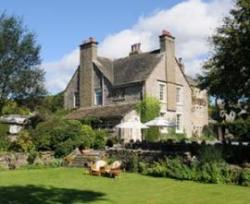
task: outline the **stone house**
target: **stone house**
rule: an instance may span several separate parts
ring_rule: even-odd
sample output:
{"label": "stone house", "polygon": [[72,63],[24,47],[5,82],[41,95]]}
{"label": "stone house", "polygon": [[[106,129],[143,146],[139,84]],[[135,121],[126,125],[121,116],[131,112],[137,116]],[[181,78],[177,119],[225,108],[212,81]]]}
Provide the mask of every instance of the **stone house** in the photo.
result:
{"label": "stone house", "polygon": [[[113,60],[98,56],[97,43],[94,38],[90,38],[80,45],[80,64],[67,86],[64,92],[64,105],[65,109],[75,109],[66,117],[69,119],[82,119],[88,117],[95,117],[103,120],[103,128],[107,128],[111,129],[120,122],[128,120],[134,117],[138,117],[135,108],[135,104],[146,96],[153,96],[159,99],[161,103],[161,115],[167,119],[172,121],[176,121],[176,133],[185,133],[189,138],[194,134],[201,134],[202,127],[208,124],[208,108],[207,95],[205,90],[199,90],[194,80],[185,74],[184,65],[180,59],[178,60],[175,55],[175,38],[168,31],[163,31],[159,38],[160,48],[149,52],[142,52],[140,48],[140,43],[132,45],[130,54],[123,58]],[[137,130],[129,131],[124,130],[120,133],[125,141],[132,138],[131,134],[138,134]]]}

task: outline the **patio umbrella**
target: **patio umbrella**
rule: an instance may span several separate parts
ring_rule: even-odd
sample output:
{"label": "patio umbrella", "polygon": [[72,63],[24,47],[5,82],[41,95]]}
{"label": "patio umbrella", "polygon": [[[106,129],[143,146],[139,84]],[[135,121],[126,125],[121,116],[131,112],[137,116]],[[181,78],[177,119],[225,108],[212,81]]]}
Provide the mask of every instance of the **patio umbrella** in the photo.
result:
{"label": "patio umbrella", "polygon": [[119,123],[121,124],[116,125],[116,128],[125,129],[130,129],[134,128],[139,129],[144,129],[148,128],[147,125],[146,125],[142,123],[138,120],[128,120],[130,121]]}
{"label": "patio umbrella", "polygon": [[161,117],[157,117],[153,119],[154,120],[149,121],[146,123],[144,124],[150,127],[153,127],[158,128],[160,139],[164,139],[162,137],[162,133],[161,135],[160,130],[162,128],[174,128],[176,126],[175,122],[171,122]]}
{"label": "patio umbrella", "polygon": [[171,122],[161,117],[158,117],[154,119],[150,121],[149,121],[146,123],[145,124],[146,126],[153,127],[174,127],[176,126],[175,122]]}
{"label": "patio umbrella", "polygon": [[[137,118],[129,120],[127,122],[123,122],[117,125],[116,124],[116,128],[123,129],[131,129],[129,130],[130,134],[126,139],[126,141],[129,142],[130,140],[134,140],[134,141],[138,140],[141,141],[142,139],[141,135],[139,134],[135,134],[135,135],[133,134],[134,130],[141,131],[141,129],[145,129],[148,128],[145,124],[141,123],[139,119]],[[123,138],[124,139],[125,141],[125,138]]]}

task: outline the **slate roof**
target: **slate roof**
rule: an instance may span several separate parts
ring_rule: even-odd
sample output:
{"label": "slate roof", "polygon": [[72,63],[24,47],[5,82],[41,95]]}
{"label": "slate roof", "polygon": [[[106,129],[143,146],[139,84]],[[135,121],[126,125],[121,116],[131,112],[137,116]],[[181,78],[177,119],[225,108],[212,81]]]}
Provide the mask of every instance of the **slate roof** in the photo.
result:
{"label": "slate roof", "polygon": [[198,84],[196,80],[191,77],[192,76],[185,75],[186,78],[188,82],[191,86],[197,86]]}
{"label": "slate roof", "polygon": [[95,107],[81,108],[76,110],[72,112],[66,116],[66,119],[71,119],[78,120],[86,117],[105,118],[122,118],[129,112],[135,109],[136,105],[135,103],[130,103],[128,104],[113,105],[105,106],[99,106]]}
{"label": "slate roof", "polygon": [[139,82],[144,81],[148,77],[155,67],[160,61],[162,59],[163,55],[158,52],[146,52],[148,53],[144,53],[132,55],[127,57],[114,60],[113,61],[107,58],[99,57],[93,63],[97,66],[107,79],[109,79],[113,86],[118,86],[135,82]]}

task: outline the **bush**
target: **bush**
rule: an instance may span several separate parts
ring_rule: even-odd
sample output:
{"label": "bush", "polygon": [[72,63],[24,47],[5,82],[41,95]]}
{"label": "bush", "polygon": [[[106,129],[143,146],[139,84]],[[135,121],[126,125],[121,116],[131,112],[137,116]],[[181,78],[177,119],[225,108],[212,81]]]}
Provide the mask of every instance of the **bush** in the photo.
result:
{"label": "bush", "polygon": [[82,125],[81,132],[81,143],[84,147],[85,148],[89,148],[93,146],[95,137],[95,133],[93,129],[88,125]]}
{"label": "bush", "polygon": [[167,167],[166,163],[159,162],[155,162],[154,164],[145,171],[144,170],[145,174],[156,177],[163,177],[167,176]]}
{"label": "bush", "polygon": [[217,148],[215,147],[217,146],[213,146],[203,145],[198,153],[198,157],[199,161],[203,164],[208,163],[219,162],[217,163],[224,162],[223,153],[222,155],[222,150]]}
{"label": "bush", "polygon": [[167,172],[166,170],[167,176],[168,176],[172,178],[183,180],[195,180],[195,169],[191,169],[188,165],[184,163],[183,159],[179,157],[177,157],[173,159],[167,159]]}
{"label": "bush", "polygon": [[[17,141],[13,142],[15,143],[14,146],[16,147],[10,147],[11,150],[14,150],[20,152],[29,152],[34,149],[34,146],[31,135],[30,134],[27,130],[23,130],[20,132],[19,133],[17,137]],[[15,149],[12,149],[13,148]]]}
{"label": "bush", "polygon": [[198,139],[208,141],[213,141],[217,139],[216,136],[214,125],[210,125],[212,124],[208,125],[205,125],[202,130],[202,136]]}
{"label": "bush", "polygon": [[228,127],[229,132],[233,134],[235,138],[236,139],[242,141],[250,141],[250,119],[246,120],[240,119],[238,119],[234,121],[229,123],[228,121],[225,125],[227,129]]}
{"label": "bush", "polygon": [[29,164],[33,164],[38,155],[38,152],[34,151],[31,151],[29,154],[27,159],[28,163]]}
{"label": "bush", "polygon": [[8,148],[10,143],[9,142],[7,137],[8,129],[8,125],[4,124],[0,124],[0,151],[6,151]]}
{"label": "bush", "polygon": [[[148,97],[147,95],[141,102],[137,104],[137,112],[140,114],[141,120],[144,123],[151,120],[160,115],[160,103],[158,99],[153,97]],[[145,139],[150,141],[154,141],[159,139],[159,129],[157,128],[151,128],[147,130],[145,134]]]}
{"label": "bush", "polygon": [[152,127],[148,129],[145,131],[145,140],[148,141],[153,142],[159,140],[160,136],[159,128],[155,127]]}
{"label": "bush", "polygon": [[220,183],[225,181],[225,179],[223,175],[223,169],[226,167],[224,167],[218,163],[214,162],[209,162],[211,163],[205,163],[201,164],[197,170],[197,175],[196,179],[199,181],[201,181],[207,183]]}
{"label": "bush", "polygon": [[103,130],[97,130],[96,129],[95,134],[94,140],[92,146],[94,149],[104,149],[105,147],[107,135],[107,131]]}
{"label": "bush", "polygon": [[246,186],[250,186],[250,168],[247,168],[243,169],[240,175],[239,182],[240,184]]}
{"label": "bush", "polygon": [[90,126],[86,125],[82,125],[81,122],[73,120],[65,120],[58,118],[52,118],[50,121],[43,122],[38,125],[33,133],[34,142],[38,151],[43,150],[50,150],[55,151],[55,157],[61,157],[66,155],[73,151],[76,147],[82,146],[83,149],[87,148],[104,149],[106,142],[107,132],[102,130],[98,130],[94,131]]}
{"label": "bush", "polygon": [[61,157],[66,155],[73,151],[77,147],[81,145],[88,148],[92,146],[94,139],[95,134],[91,127],[86,125],[82,125],[79,121],[69,120],[65,120],[57,118],[52,118],[50,121],[43,122],[38,125],[33,133],[33,137],[37,150],[50,150],[55,151],[55,157]]}

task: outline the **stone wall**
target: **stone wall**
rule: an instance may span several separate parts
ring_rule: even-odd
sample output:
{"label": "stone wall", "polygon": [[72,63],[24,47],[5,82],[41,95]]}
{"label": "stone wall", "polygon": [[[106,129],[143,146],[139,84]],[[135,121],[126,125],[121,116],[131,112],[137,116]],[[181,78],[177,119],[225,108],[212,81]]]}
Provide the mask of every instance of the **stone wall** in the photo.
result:
{"label": "stone wall", "polygon": [[28,155],[24,153],[7,153],[0,155],[0,168],[9,169],[14,169],[19,167],[24,166],[28,164],[27,159],[28,159]]}

